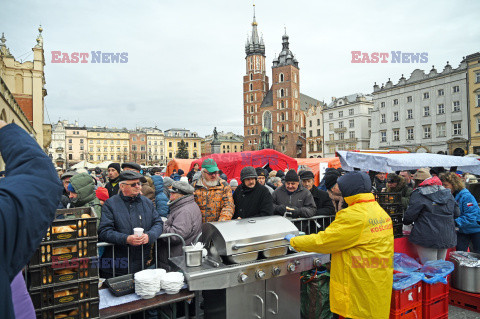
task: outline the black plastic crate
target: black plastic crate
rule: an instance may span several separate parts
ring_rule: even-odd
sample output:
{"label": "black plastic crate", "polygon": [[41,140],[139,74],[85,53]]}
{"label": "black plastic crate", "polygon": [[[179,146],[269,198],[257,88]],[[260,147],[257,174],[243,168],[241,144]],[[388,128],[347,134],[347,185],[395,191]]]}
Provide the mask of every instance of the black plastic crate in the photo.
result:
{"label": "black plastic crate", "polygon": [[380,205],[385,211],[388,215],[393,216],[391,215],[403,214],[404,210],[403,205],[399,204],[380,204]]}
{"label": "black plastic crate", "polygon": [[92,237],[90,238],[82,238],[69,240],[50,242],[42,242],[39,247],[35,252],[29,263],[29,267],[65,261],[75,259],[89,257],[97,257],[97,237]]}
{"label": "black plastic crate", "polygon": [[400,193],[378,192],[376,193],[374,193],[376,201],[380,204],[401,204],[401,193]]}
{"label": "black plastic crate", "polygon": [[73,283],[83,279],[94,278],[98,278],[99,272],[98,257],[93,257],[91,258],[87,258],[67,260],[62,262],[52,263],[33,268],[27,268],[27,284],[28,289],[40,288],[44,286],[53,285],[62,285],[68,283]]}
{"label": "black plastic crate", "polygon": [[403,225],[403,213],[399,213],[401,214],[394,214],[390,215],[391,221],[392,219],[392,223],[393,225],[397,225],[399,224]]}
{"label": "black plastic crate", "polygon": [[[46,234],[42,241],[45,242],[52,242],[60,240],[64,240],[88,237],[93,237],[97,236],[97,217],[93,208],[89,207],[90,208],[83,208],[61,209],[56,211],[55,218],[52,224],[47,230]],[[89,214],[89,217],[84,216]]]}
{"label": "black plastic crate", "polygon": [[62,285],[53,285],[36,289],[31,289],[29,292],[35,309],[41,309],[54,306],[71,304],[85,299],[96,298],[98,297],[98,278],[85,280],[74,283]]}
{"label": "black plastic crate", "polygon": [[403,237],[403,223],[394,223],[393,226],[393,232],[394,238],[398,238]]}
{"label": "black plastic crate", "polygon": [[36,311],[36,315],[38,319],[58,319],[56,318],[70,319],[99,318],[99,298],[93,298],[95,299],[82,300],[72,305],[61,305],[52,307],[47,309],[43,309]]}

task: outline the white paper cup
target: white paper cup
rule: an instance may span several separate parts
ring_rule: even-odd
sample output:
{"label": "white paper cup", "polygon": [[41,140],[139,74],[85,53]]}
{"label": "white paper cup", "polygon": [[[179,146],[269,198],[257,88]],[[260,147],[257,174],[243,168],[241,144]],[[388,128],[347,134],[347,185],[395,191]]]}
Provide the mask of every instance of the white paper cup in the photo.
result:
{"label": "white paper cup", "polygon": [[142,228],[135,228],[133,229],[134,231],[134,235],[138,236],[139,237],[143,235],[144,231],[144,229]]}

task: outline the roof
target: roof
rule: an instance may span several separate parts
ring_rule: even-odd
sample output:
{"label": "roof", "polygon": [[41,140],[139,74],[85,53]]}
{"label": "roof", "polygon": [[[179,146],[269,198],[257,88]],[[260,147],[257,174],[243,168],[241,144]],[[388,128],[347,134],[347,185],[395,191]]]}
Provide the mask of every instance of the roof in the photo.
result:
{"label": "roof", "polygon": [[[361,102],[363,98],[363,102],[372,102],[372,96],[369,94],[365,95],[361,93],[356,93],[337,98],[334,98],[334,100],[328,104],[326,108],[329,108],[342,107],[346,105],[355,103],[360,102]],[[341,105],[337,105],[338,100],[342,100],[345,102]]]}
{"label": "roof", "polygon": [[273,105],[273,93],[272,89],[270,89],[265,96],[260,107],[268,107]]}
{"label": "roof", "polygon": [[311,105],[316,106],[319,104],[323,106],[327,105],[322,101],[316,99],[304,94],[300,93],[299,100],[300,98],[300,109],[305,112],[310,108]]}
{"label": "roof", "polygon": [[273,68],[289,65],[293,65],[294,67],[298,68],[298,62],[295,57],[291,50],[289,48],[289,38],[287,34],[285,33],[282,37],[282,50],[279,55],[278,57],[273,60]]}

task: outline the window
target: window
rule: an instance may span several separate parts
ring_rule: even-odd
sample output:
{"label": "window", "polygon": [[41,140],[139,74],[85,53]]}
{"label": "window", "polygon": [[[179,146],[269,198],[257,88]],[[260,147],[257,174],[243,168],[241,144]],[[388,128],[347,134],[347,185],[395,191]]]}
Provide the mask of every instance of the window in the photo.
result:
{"label": "window", "polygon": [[437,114],[445,114],[445,111],[444,104],[438,104],[437,109]]}
{"label": "window", "polygon": [[80,154],[80,160],[84,160],[84,154]]}
{"label": "window", "polygon": [[412,109],[408,109],[407,112],[407,119],[413,119],[413,111]]}
{"label": "window", "polygon": [[425,99],[429,99],[429,92],[425,92],[424,94],[423,92],[423,98]]}
{"label": "window", "polygon": [[371,108],[368,109],[368,114],[370,115],[372,113],[373,109]]}
{"label": "window", "polygon": [[344,127],[343,123],[344,125],[343,121],[341,121],[338,123],[339,127],[339,128],[343,128]]}
{"label": "window", "polygon": [[386,135],[386,131],[382,131],[380,132],[381,138],[381,142],[386,142],[387,140]]}
{"label": "window", "polygon": [[480,132],[480,117],[477,117],[477,132]]}
{"label": "window", "polygon": [[460,102],[458,101],[454,101],[453,104],[453,112],[459,112],[460,110]]}
{"label": "window", "polygon": [[453,125],[453,135],[461,135],[461,122],[456,122],[452,123]]}
{"label": "window", "polygon": [[398,105],[398,101],[400,101],[398,99],[394,99],[393,102],[394,105]]}
{"label": "window", "polygon": [[400,130],[397,129],[393,130],[393,141],[399,141],[399,135],[400,137],[399,131]]}
{"label": "window", "polygon": [[312,121],[310,119],[309,124],[309,126],[312,127]]}
{"label": "window", "polygon": [[349,137],[350,139],[354,139],[355,137],[355,131],[350,131],[349,133]]}
{"label": "window", "polygon": [[72,145],[69,145],[68,148],[71,152],[72,149]]}
{"label": "window", "polygon": [[444,123],[440,123],[438,124],[437,125],[437,137],[445,137],[446,135],[446,124]]}
{"label": "window", "polygon": [[132,141],[137,141],[137,139],[134,135],[132,138]]}
{"label": "window", "polygon": [[72,143],[72,139],[69,139],[68,142],[71,143]]}
{"label": "window", "polygon": [[321,134],[320,129],[317,129],[317,136],[321,136]]}
{"label": "window", "polygon": [[172,147],[172,142],[169,142],[169,147]]}
{"label": "window", "polygon": [[320,119],[317,119],[317,125],[321,125]]}
{"label": "window", "polygon": [[384,108],[385,106],[385,102],[381,102],[381,107]]}
{"label": "window", "polygon": [[385,123],[386,121],[386,114],[381,114],[381,123]]}
{"label": "window", "polygon": [[477,94],[477,103],[476,107],[480,107],[480,94]]}
{"label": "window", "polygon": [[399,121],[399,113],[398,112],[394,112],[393,115],[393,121]]}
{"label": "window", "polygon": [[284,80],[284,75],[285,74],[281,73],[279,75],[279,82],[283,82]]}
{"label": "window", "polygon": [[425,126],[423,126],[423,130],[424,134],[423,134],[425,139],[430,138],[431,138],[431,126],[429,125]]}
{"label": "window", "polygon": [[68,155],[70,161],[71,160],[73,159],[73,155],[72,154],[68,154],[69,156]]}
{"label": "window", "polygon": [[343,117],[343,111],[339,111],[339,116],[340,118]]}
{"label": "window", "polygon": [[424,116],[430,116],[430,111],[429,106],[425,106],[424,109]]}
{"label": "window", "polygon": [[414,131],[413,127],[409,127],[408,129],[407,127],[407,140],[413,140],[414,138]]}
{"label": "window", "polygon": [[333,113],[329,113],[329,119],[333,119]]}
{"label": "window", "polygon": [[194,147],[197,147],[197,143],[195,141],[194,143]]}
{"label": "window", "polygon": [[344,140],[344,133],[342,132],[338,134],[339,138],[339,140]]}
{"label": "window", "polygon": [[349,128],[354,128],[354,120],[352,119],[353,120],[349,120]]}
{"label": "window", "polygon": [[90,152],[93,152],[93,147],[90,147]]}
{"label": "window", "polygon": [[249,85],[249,90],[252,91],[253,89],[253,85],[251,82]]}
{"label": "window", "polygon": [[334,130],[334,123],[329,123],[329,130]]}
{"label": "window", "polygon": [[80,139],[80,143],[83,144],[84,142],[84,140],[82,139]]}
{"label": "window", "polygon": [[354,109],[352,108],[353,109],[349,109],[349,115],[354,115]]}
{"label": "window", "polygon": [[82,144],[80,147],[80,150],[84,150],[84,146]]}
{"label": "window", "polygon": [[413,101],[413,97],[411,96],[407,96],[407,102],[412,102]]}
{"label": "window", "polygon": [[253,74],[251,72],[250,77],[250,81],[253,80]]}
{"label": "window", "polygon": [[313,131],[311,130],[309,130],[309,137],[313,137]]}
{"label": "window", "polygon": [[91,140],[90,139],[89,144],[93,144],[93,140]]}
{"label": "window", "polygon": [[330,134],[329,136],[329,140],[332,141],[334,141],[335,140],[334,135],[335,134]]}
{"label": "window", "polygon": [[[453,89],[453,93],[458,93],[459,91],[459,86],[455,86],[451,89]],[[480,73],[478,73],[476,74],[477,78],[477,82],[478,84],[480,77],[479,79]]]}
{"label": "window", "polygon": [[371,119],[368,119],[368,126],[370,129],[371,125]]}
{"label": "window", "polygon": [[444,90],[442,89],[440,89],[436,92],[438,92],[438,96],[444,96]]}
{"label": "window", "polygon": [[93,155],[90,155],[90,160],[93,161]]}

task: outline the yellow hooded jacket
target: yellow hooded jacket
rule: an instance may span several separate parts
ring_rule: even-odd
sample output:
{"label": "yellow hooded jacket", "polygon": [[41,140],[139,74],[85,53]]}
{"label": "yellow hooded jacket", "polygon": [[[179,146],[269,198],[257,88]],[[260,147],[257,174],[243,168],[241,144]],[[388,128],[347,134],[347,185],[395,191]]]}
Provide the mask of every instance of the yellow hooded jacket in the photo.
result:
{"label": "yellow hooded jacket", "polygon": [[332,312],[347,318],[362,319],[373,318],[378,319],[389,318],[390,307],[393,279],[393,269],[394,239],[391,219],[375,200],[372,193],[363,193],[344,198],[349,207],[338,212],[335,219],[326,230],[315,234],[291,238],[290,244],[298,251],[304,251],[331,254],[330,308]]}

